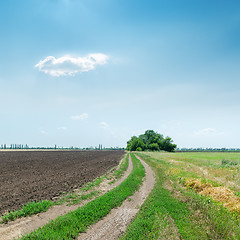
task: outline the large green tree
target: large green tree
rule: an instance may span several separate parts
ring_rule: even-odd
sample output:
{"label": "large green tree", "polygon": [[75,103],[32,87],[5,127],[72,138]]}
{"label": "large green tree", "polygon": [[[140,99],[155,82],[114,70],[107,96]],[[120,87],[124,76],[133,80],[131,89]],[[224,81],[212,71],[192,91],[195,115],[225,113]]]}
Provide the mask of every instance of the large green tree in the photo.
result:
{"label": "large green tree", "polygon": [[153,151],[157,151],[161,150],[171,152],[175,151],[177,145],[173,143],[173,140],[169,137],[165,137],[164,139],[163,135],[156,132],[152,130],[148,130],[143,134],[141,134],[138,138],[137,136],[133,136],[127,143],[127,150],[132,151],[146,151],[144,150]]}
{"label": "large green tree", "polygon": [[132,151],[136,151],[138,149],[140,151],[145,150],[144,143],[145,142],[141,141],[143,140],[135,136],[133,136],[127,143],[127,150]]}

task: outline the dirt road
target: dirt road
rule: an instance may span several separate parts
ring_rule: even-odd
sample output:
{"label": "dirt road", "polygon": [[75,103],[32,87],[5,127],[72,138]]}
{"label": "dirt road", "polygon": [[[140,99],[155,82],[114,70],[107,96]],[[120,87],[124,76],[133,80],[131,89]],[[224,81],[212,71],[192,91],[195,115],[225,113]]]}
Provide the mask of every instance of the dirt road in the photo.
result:
{"label": "dirt road", "polygon": [[87,233],[83,233],[79,235],[78,240],[109,240],[118,239],[121,234],[124,233],[127,227],[136,215],[140,207],[144,202],[154,187],[155,181],[154,173],[150,167],[143,161],[139,157],[139,159],[145,168],[146,174],[144,181],[142,185],[138,191],[131,197],[131,200],[127,199],[120,207],[116,209],[112,209],[111,213],[103,219],[94,225],[90,227]]}

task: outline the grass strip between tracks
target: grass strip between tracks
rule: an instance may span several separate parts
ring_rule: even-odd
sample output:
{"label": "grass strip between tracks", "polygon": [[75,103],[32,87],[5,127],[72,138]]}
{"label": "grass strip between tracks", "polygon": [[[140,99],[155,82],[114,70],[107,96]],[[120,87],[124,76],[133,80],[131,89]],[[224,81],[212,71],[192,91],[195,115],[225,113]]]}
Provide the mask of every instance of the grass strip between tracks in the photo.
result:
{"label": "grass strip between tracks", "polygon": [[102,181],[106,178],[111,180],[112,179],[113,179],[109,184],[113,183],[122,176],[127,169],[129,164],[129,159],[128,154],[126,154],[118,169],[115,169],[118,167],[115,167],[110,170],[110,174],[106,174],[95,179],[91,182],[89,182],[79,189],[82,191],[82,194],[74,193],[70,192],[72,193],[63,194],[60,199],[56,201],[44,200],[36,202],[36,201],[31,202],[24,205],[23,205],[22,209],[20,209],[13,211],[1,216],[0,223],[6,223],[12,221],[13,221],[18,218],[30,216],[43,212],[45,212],[51,207],[55,205],[60,205],[65,203],[68,204],[78,204],[82,202],[84,200],[91,199],[100,193],[98,191],[94,191],[94,187],[100,185]]}
{"label": "grass strip between tracks", "polygon": [[[181,193],[176,180],[176,179],[170,177],[167,172],[172,166],[163,161],[151,157],[144,154],[137,154],[143,159],[152,167],[156,174],[156,183],[154,188],[147,199],[142,206],[136,217],[128,227],[126,232],[120,238],[121,240],[160,239],[187,239],[191,240],[198,239],[240,239],[240,221],[238,217],[207,197],[199,195],[195,192],[187,189],[182,189]],[[173,190],[166,189],[165,185],[163,184],[170,180],[173,184]]]}
{"label": "grass strip between tracks", "polygon": [[49,239],[47,240],[56,239],[75,239],[81,232],[85,232],[87,229],[87,227],[95,223],[101,219],[109,213],[110,213],[111,209],[117,207],[121,205],[125,199],[134,194],[135,191],[139,189],[145,175],[145,171],[143,166],[137,158],[132,154],[131,154],[133,165],[133,169],[131,173],[125,181],[115,188],[107,193],[90,202],[84,206],[79,208],[78,209],[63,216],[58,217],[56,220],[50,222],[44,226],[29,234],[21,238],[22,240],[31,239]]}

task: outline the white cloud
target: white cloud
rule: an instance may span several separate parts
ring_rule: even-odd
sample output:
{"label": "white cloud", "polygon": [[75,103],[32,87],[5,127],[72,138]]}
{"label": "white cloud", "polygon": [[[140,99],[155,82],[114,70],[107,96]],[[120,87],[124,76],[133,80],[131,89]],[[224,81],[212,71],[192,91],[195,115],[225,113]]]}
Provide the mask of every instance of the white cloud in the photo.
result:
{"label": "white cloud", "polygon": [[202,136],[217,136],[222,135],[225,133],[217,131],[215,128],[204,128],[206,129],[199,130],[195,132],[195,135]]}
{"label": "white cloud", "polygon": [[44,130],[39,131],[42,133],[40,134],[47,135],[48,135],[48,132]]}
{"label": "white cloud", "polygon": [[92,70],[97,66],[95,65],[102,65],[106,64],[109,57],[107,55],[100,53],[96,53],[94,54],[90,54],[84,57],[78,57],[76,58],[68,56],[65,56],[58,58],[51,56],[46,57],[44,60],[39,60],[41,61],[34,66],[39,69],[38,70],[56,77],[69,75],[71,76],[76,74],[77,73],[82,72],[86,72]]}
{"label": "white cloud", "polygon": [[83,120],[88,118],[88,113],[84,113],[80,115],[71,116],[71,119],[74,120]]}
{"label": "white cloud", "polygon": [[108,125],[107,123],[103,121],[104,122],[100,122],[100,124],[101,128],[105,129],[109,127],[109,123]]}
{"label": "white cloud", "polygon": [[67,130],[67,128],[63,126],[56,129],[60,130],[64,130],[63,131]]}

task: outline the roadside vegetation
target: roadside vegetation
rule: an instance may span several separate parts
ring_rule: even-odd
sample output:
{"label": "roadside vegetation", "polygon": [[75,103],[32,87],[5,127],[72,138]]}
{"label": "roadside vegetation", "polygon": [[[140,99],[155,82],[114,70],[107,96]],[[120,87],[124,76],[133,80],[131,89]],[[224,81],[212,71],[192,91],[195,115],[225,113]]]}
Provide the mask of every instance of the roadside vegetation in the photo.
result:
{"label": "roadside vegetation", "polygon": [[140,186],[145,175],[145,171],[143,166],[137,158],[132,154],[131,154],[133,165],[133,169],[131,173],[126,180],[117,187],[76,210],[59,217],[55,220],[50,222],[49,223],[28,235],[22,237],[21,239],[62,239],[75,239],[81,232],[85,232],[89,226],[100,220],[110,212],[112,208],[115,208],[121,205],[123,201],[133,194]]}
{"label": "roadside vegetation", "polygon": [[98,186],[102,183],[104,179],[107,179],[109,184],[113,183],[122,176],[128,167],[129,161],[129,154],[126,154],[124,158],[121,162],[119,166],[114,167],[107,173],[97,178],[81,187],[74,192],[64,193],[58,199],[54,201],[47,200],[43,200],[38,202],[32,202],[25,204],[22,208],[15,211],[11,211],[6,214],[1,216],[0,223],[5,223],[16,220],[18,218],[30,216],[43,212],[45,212],[51,207],[55,205],[67,204],[68,205],[75,204],[79,204],[83,201],[92,199],[101,193],[94,188]]}
{"label": "roadside vegetation", "polygon": [[12,211],[2,216],[1,215],[2,223],[6,223],[10,221],[12,221],[18,218],[29,216],[33,215],[38,213],[47,211],[50,207],[54,205],[54,202],[47,200],[41,200],[43,201],[36,202],[32,202],[23,206],[22,209],[16,210],[17,211]]}
{"label": "roadside vegetation", "polygon": [[[148,163],[156,173],[156,183],[152,192],[141,208],[135,219],[129,226],[126,232],[120,239],[182,239],[240,239],[240,220],[238,208],[239,203],[239,181],[240,153],[164,153],[142,152],[137,154]],[[203,189],[207,190],[208,194],[203,194]],[[225,184],[228,183],[228,188]]]}

